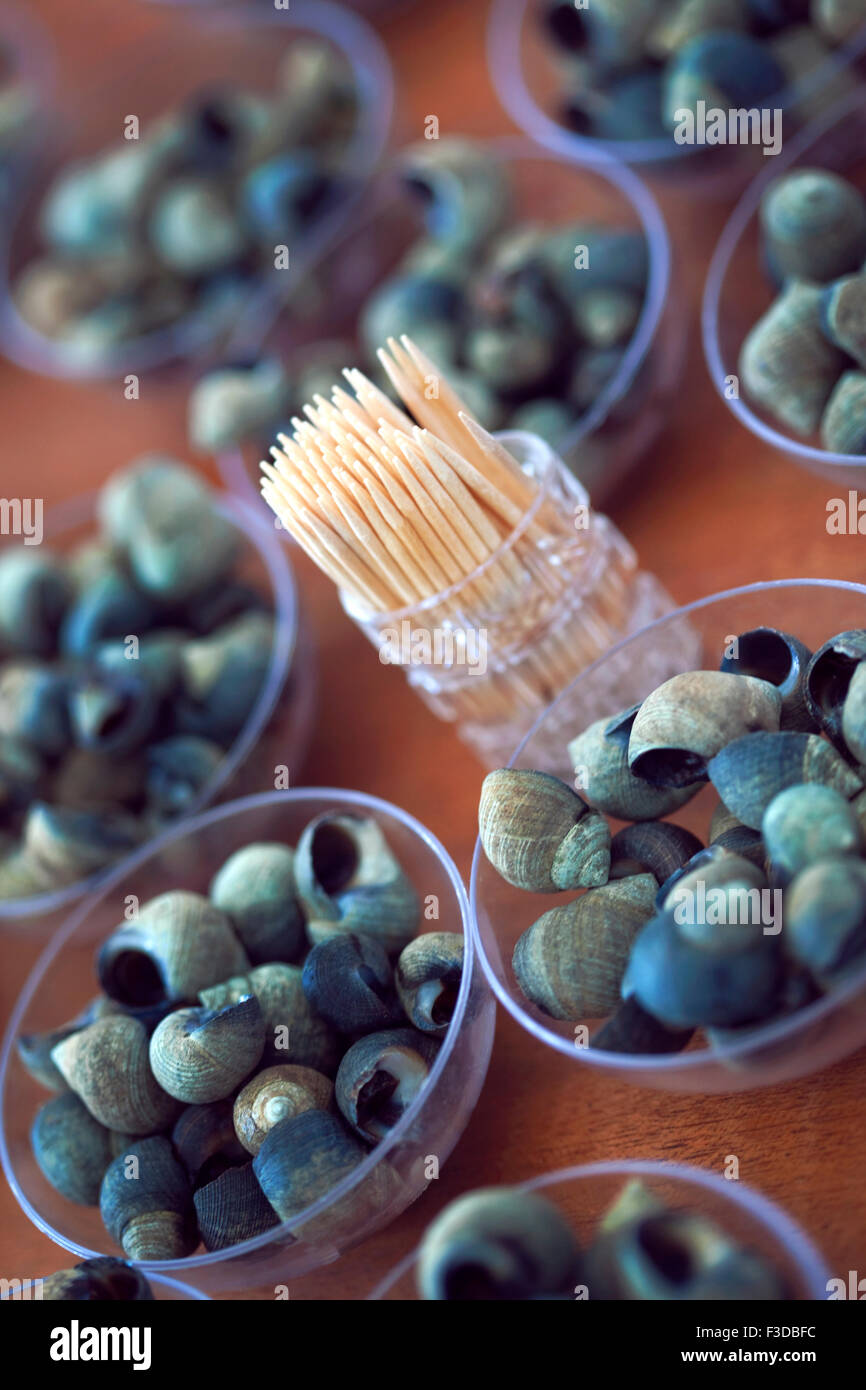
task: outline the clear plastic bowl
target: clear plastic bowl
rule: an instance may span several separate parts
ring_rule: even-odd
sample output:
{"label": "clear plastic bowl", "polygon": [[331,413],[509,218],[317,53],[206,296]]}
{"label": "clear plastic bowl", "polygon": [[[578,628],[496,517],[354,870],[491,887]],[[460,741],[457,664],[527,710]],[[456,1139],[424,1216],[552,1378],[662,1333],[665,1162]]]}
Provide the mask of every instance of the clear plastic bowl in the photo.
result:
{"label": "clear plastic bowl", "polygon": [[[362,18],[330,0],[297,0],[287,12],[267,7],[174,16],[169,41],[162,25],[149,40],[138,39],[112,58],[111,78],[104,78],[88,102],[68,103],[51,112],[51,140],[46,142],[38,170],[28,182],[0,245],[0,344],[5,355],[21,365],[51,377],[109,377],[149,370],[182,360],[206,360],[213,351],[245,352],[280,304],[303,289],[307,275],[350,220],[356,201],[381,157],[389,133],[393,101],[392,72],[382,44]],[[12,293],[19,272],[42,247],[35,223],[44,196],[54,177],[69,161],[97,154],[118,141],[118,111],[135,111],[145,132],[150,122],[178,106],[202,88],[233,81],[265,94],[270,91],[287,46],[296,36],[318,38],[330,44],[349,63],[359,95],[358,121],[342,161],[346,185],[313,222],[301,244],[292,248],[291,267],[251,281],[244,307],[215,316],[198,307],[177,322],[121,343],[105,355],[83,360],[28,323],[19,312]]]}
{"label": "clear plastic bowl", "polygon": [[[19,1063],[14,1043],[19,1034],[47,1029],[76,1014],[95,993],[94,951],[121,920],[125,896],[134,892],[142,903],[170,885],[205,892],[217,868],[239,847],[261,840],[296,843],[306,823],[328,809],[373,816],[421,896],[437,895],[440,915],[430,928],[464,933],[465,967],[452,1022],[424,1088],[391,1133],[352,1173],[292,1222],[229,1249],[177,1260],[141,1263],[144,1272],[171,1276],[208,1293],[280,1284],[331,1261],[401,1213],[429,1185],[426,1170],[431,1155],[443,1166],[463,1131],[483,1085],[493,1040],[495,1005],[474,957],[466,892],[455,865],[437,839],[412,816],[383,800],[354,791],[315,788],[269,793],[223,805],[169,832],[130,860],[81,905],[52,940],[27,981],[8,1026],[0,1059],[0,1154],[6,1178],[27,1216],[52,1240],[83,1258],[99,1253],[120,1253],[106,1232],[97,1209],[73,1206],[44,1180],[32,1154],[29,1132],[36,1110],[48,1097]],[[317,1217],[326,1230],[295,1240],[292,1231]],[[392,1182],[385,1194],[382,1180],[386,1166],[392,1169]]]}
{"label": "clear plastic bowl", "polygon": [[[490,865],[478,841],[474,853],[469,895],[480,961],[500,1003],[534,1038],[573,1060],[578,1068],[591,1067],[632,1083],[668,1090],[722,1093],[768,1085],[812,1073],[844,1057],[866,1041],[866,966],[838,989],[797,1012],[750,1031],[748,1038],[711,1048],[693,1043],[688,1051],[672,1055],[626,1055],[583,1047],[575,1022],[558,1022],[537,1009],[522,993],[512,969],[513,950],[519,936],[547,910],[569,900],[565,895],[532,894],[510,886]],[[866,586],[820,579],[797,579],[752,585],[720,593],[675,610],[619,644],[576,679],[548,709],[515,753],[509,766],[532,769],[544,766],[572,785],[574,776],[567,750],[568,741],[599,718],[615,714],[644,698],[659,683],[652,665],[660,648],[666,650],[670,676],[684,670],[717,668],[724,648],[733,636],[763,624],[796,634],[813,650],[838,631],[866,627]],[[705,843],[716,794],[709,783],[695,798],[667,819],[687,827]],[[562,749],[560,766],[553,768],[538,753],[548,754],[554,730]],[[687,651],[698,640],[698,660],[675,660],[677,648]]]}
{"label": "clear plastic bowl", "polygon": [[[487,39],[489,72],[500,102],[518,126],[539,143],[576,160],[614,156],[656,177],[674,178],[689,189],[714,196],[725,196],[742,186],[751,173],[768,162],[759,146],[703,147],[677,144],[672,136],[634,140],[604,140],[580,135],[558,122],[552,114],[564,82],[555,44],[543,31],[539,0],[492,0]],[[768,104],[782,111],[787,140],[791,125],[797,128],[796,103],[831,91],[841,75],[866,53],[866,24],[856,37],[838,48],[801,83],[774,96]]]}
{"label": "clear plastic bowl", "polygon": [[[280,760],[292,768],[300,760],[312,723],[315,681],[312,650],[300,613],[294,576],[285,550],[272,532],[262,525],[258,513],[238,498],[217,496],[219,510],[237,527],[243,538],[234,573],[268,597],[274,613],[274,640],[269,666],[261,691],[245,725],[225,755],[214,777],[206,784],[187,815],[195,815],[232,785],[234,793],[252,788],[239,786],[244,766],[263,736],[280,702],[281,724]],[[38,926],[32,918],[48,918],[94,890],[107,873],[115,872],[114,866],[89,878],[25,898],[0,901],[0,929],[24,928],[31,937]],[[95,513],[98,493],[90,493],[73,498],[46,513],[43,544],[63,555],[100,533]],[[19,545],[20,541],[10,537],[2,546]]]}
{"label": "clear plastic bowl", "polygon": [[866,484],[866,456],[830,452],[787,433],[758,406],[751,405],[741,384],[739,397],[731,400],[726,394],[726,377],[739,374],[738,359],[744,339],[776,296],[762,269],[760,253],[759,206],[765,191],[770,182],[797,166],[827,167],[845,175],[866,194],[866,93],[862,89],[847,96],[783,147],[781,155],[768,161],[761,175],[750,184],[725,226],[712,257],[707,276],[702,305],[702,329],[705,358],[712,382],[736,419],[755,436],[801,466],[854,489]]}
{"label": "clear plastic bowl", "polygon": [[[521,1190],[539,1192],[559,1207],[569,1220],[583,1249],[590,1243],[604,1214],[627,1181],[639,1179],[670,1208],[700,1214],[710,1219],[749,1248],[764,1256],[786,1279],[795,1300],[824,1300],[827,1296],[827,1282],[830,1276],[820,1252],[787,1214],[761,1194],[739,1182],[691,1166],[639,1160],[621,1160],[557,1170],[518,1185]],[[416,1270],[418,1250],[402,1260],[368,1296],[370,1300],[417,1300]]]}
{"label": "clear plastic bowl", "polygon": [[[619,369],[586,412],[554,448],[577,474],[597,506],[604,504],[652,444],[666,420],[669,402],[678,387],[687,331],[671,276],[671,247],[665,221],[651,193],[635,173],[615,160],[578,162],[555,154],[522,138],[508,137],[490,142],[491,148],[509,166],[515,191],[513,221],[560,224],[581,219],[644,232],[648,246],[648,280],[641,314]],[[323,267],[335,313],[326,326],[326,337],[356,341],[358,313],[371,289],[394,269],[422,228],[421,214],[413,199],[398,187],[394,169],[374,185],[350,233],[340,241]],[[221,477],[228,488],[259,498],[260,446],[253,444],[217,459]],[[267,347],[293,364],[307,347],[283,320]],[[345,365],[366,366],[359,347],[356,361]]]}

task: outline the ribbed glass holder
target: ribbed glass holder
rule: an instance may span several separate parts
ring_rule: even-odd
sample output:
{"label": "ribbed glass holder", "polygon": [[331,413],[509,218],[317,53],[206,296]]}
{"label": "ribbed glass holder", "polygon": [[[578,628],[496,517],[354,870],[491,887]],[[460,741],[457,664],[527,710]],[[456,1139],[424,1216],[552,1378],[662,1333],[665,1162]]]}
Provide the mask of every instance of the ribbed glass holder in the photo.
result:
{"label": "ribbed glass holder", "polygon": [[[656,578],[639,570],[634,550],[607,517],[593,512],[585,489],[546,443],[532,434],[510,431],[497,437],[539,486],[530,507],[507,539],[483,564],[456,585],[416,605],[383,615],[342,591],[342,606],[375,646],[383,663],[402,666],[412,687],[439,718],[454,723],[459,736],[489,768],[504,765],[543,710],[581,673],[619,641],[676,607]],[[653,655],[659,682],[683,667],[693,639],[686,625]],[[620,672],[610,708],[632,704],[628,667]],[[560,763],[562,751],[558,730],[551,730],[550,762]],[[566,739],[575,732],[565,711]]]}

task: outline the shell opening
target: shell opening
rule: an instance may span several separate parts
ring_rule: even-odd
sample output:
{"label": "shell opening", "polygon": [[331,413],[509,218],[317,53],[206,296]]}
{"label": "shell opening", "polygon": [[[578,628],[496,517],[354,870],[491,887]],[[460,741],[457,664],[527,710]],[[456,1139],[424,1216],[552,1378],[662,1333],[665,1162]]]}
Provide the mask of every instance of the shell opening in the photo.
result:
{"label": "shell opening", "polygon": [[638,1244],[659,1274],[669,1283],[676,1286],[684,1286],[692,1279],[694,1271],[691,1251],[675,1232],[671,1231],[665,1221],[656,1221],[650,1218],[641,1224],[638,1236]]}
{"label": "shell opening", "polygon": [[349,833],[341,827],[331,824],[324,824],[315,831],[312,846],[312,866],[315,877],[322,889],[329,897],[341,891],[351,880],[356,871],[358,863],[357,847]]}
{"label": "shell opening", "polygon": [[129,1006],[147,1006],[161,1003],[165,997],[164,984],[157,965],[146,952],[134,949],[123,949],[110,959],[102,973],[103,986],[108,994],[119,1003]]}
{"label": "shell opening", "polygon": [[756,631],[742,634],[738,639],[738,655],[736,660],[725,659],[719,669],[763,680],[777,687],[783,686],[791,675],[793,662],[791,652],[784,638],[778,633],[770,631]]}
{"label": "shell opening", "polygon": [[645,751],[636,758],[631,768],[632,773],[653,786],[679,788],[707,778],[706,758],[687,749],[657,748]]}

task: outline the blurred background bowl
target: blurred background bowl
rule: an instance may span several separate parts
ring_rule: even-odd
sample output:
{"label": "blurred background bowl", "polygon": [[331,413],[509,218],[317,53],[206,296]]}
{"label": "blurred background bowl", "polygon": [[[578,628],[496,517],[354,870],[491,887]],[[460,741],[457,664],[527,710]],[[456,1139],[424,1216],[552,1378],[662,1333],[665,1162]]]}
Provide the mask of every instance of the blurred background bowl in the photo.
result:
{"label": "blurred background bowl", "polygon": [[[602,161],[565,159],[526,139],[509,137],[489,142],[490,151],[506,165],[513,184],[514,208],[507,227],[531,222],[553,227],[584,219],[622,230],[642,230],[648,246],[648,278],[641,314],[620,365],[589,408],[553,447],[587,488],[595,505],[603,505],[632,473],[661,430],[679,380],[686,344],[686,328],[672,275],[671,248],[665,221],[650,191],[634,172],[613,159]],[[328,288],[330,311],[316,326],[317,332],[302,331],[283,315],[259,348],[286,361],[289,371],[317,339],[343,338],[358,345],[355,359],[345,365],[374,369],[358,340],[358,316],[371,292],[394,271],[423,228],[422,209],[400,184],[396,167],[381,176],[362,203],[351,227],[316,270]],[[259,463],[271,441],[251,442],[218,457],[219,475],[230,490],[259,499]]]}
{"label": "blurred background bowl", "polygon": [[827,168],[842,174],[866,195],[866,90],[850,93],[784,146],[781,154],[766,163],[761,175],[752,182],[732,212],[713,253],[706,279],[701,315],[704,352],[710,377],[729,410],[745,430],[795,463],[844,486],[858,489],[866,483],[866,456],[836,453],[808,443],[782,430],[760,406],[753,406],[743,392],[731,398],[728,379],[738,377],[740,352],[744,339],[777,296],[763,270],[759,218],[760,203],[769,184],[789,171],[803,167]]}
{"label": "blurred background bowl", "polygon": [[[548,909],[562,904],[563,896],[528,893],[509,885],[490,864],[478,841],[473,860],[469,900],[481,964],[499,1001],[535,1039],[574,1061],[576,1067],[598,1069],[612,1078],[668,1090],[720,1093],[773,1084],[817,1071],[844,1057],[866,1041],[866,965],[837,989],[794,1013],[750,1029],[745,1039],[710,1048],[694,1039],[687,1050],[671,1055],[636,1055],[595,1050],[579,1043],[575,1021],[555,1021],[529,1002],[519,986],[512,965],[513,949],[520,935]],[[798,579],[736,588],[682,607],[617,645],[573,682],[548,709],[515,753],[509,766],[551,771],[571,785],[574,777],[566,744],[598,718],[610,717],[646,697],[658,685],[656,659],[663,648],[668,666],[665,678],[686,670],[716,668],[732,636],[764,624],[793,634],[814,650],[838,631],[866,627],[866,586],[820,579]],[[689,828],[704,844],[717,794],[709,783],[696,797],[666,819]],[[551,749],[561,748],[559,764],[551,765]]]}
{"label": "blurred background bowl", "polygon": [[[680,1164],[634,1160],[621,1160],[560,1169],[518,1185],[519,1190],[537,1192],[556,1205],[567,1217],[582,1248],[589,1246],[602,1218],[626,1183],[637,1179],[669,1209],[701,1215],[717,1224],[724,1232],[764,1258],[785,1277],[795,1300],[825,1300],[829,1273],[817,1248],[784,1211],[739,1180],[728,1180],[701,1169]],[[418,1300],[416,1279],[418,1250],[406,1257],[368,1296],[370,1300]]]}
{"label": "blurred background bowl", "polygon": [[[274,638],[268,669],[256,702],[242,729],[226,753],[218,769],[191,806],[188,815],[195,815],[231,787],[234,793],[262,787],[262,751],[260,745],[278,705],[281,717],[278,761],[295,770],[300,764],[311,726],[315,696],[314,655],[306,626],[302,622],[294,576],[286,552],[272,530],[262,525],[259,515],[241,499],[220,495],[216,498],[218,510],[239,530],[242,542],[235,573],[238,579],[264,595],[274,616]],[[25,929],[29,935],[47,929],[47,919],[93,890],[112,868],[87,879],[21,899],[0,900],[0,930]],[[47,512],[44,526],[45,544],[62,556],[99,533],[96,511],[98,493],[72,498]],[[16,540],[3,540],[3,548],[21,543]],[[274,778],[271,764],[267,780]]]}
{"label": "blurred background bowl", "polygon": [[[245,352],[277,305],[300,295],[309,269],[322,257],[352,215],[355,203],[383,153],[390,127],[394,91],[390,66],[380,40],[361,17],[329,0],[296,0],[290,11],[235,7],[199,15],[177,12],[169,46],[163,28],[148,42],[139,37],[111,65],[112,77],[48,112],[51,136],[44,141],[37,166],[4,230],[0,268],[0,348],[16,363],[48,376],[90,378],[153,370],[169,363],[206,360],[216,350]],[[144,130],[154,119],[173,111],[201,89],[229,82],[265,94],[273,90],[275,77],[289,45],[298,37],[322,40],[343,57],[352,73],[358,95],[358,116],[342,162],[343,187],[331,193],[291,256],[290,268],[251,278],[241,313],[234,299],[223,309],[199,305],[171,325],[138,335],[103,353],[75,354],[64,343],[37,330],[20,314],[12,292],[19,274],[41,248],[37,219],[43,199],[57,174],[71,161],[94,156],[119,143],[124,112],[134,111]]]}
{"label": "blurred background bowl", "polygon": [[[28,1217],[56,1243],[83,1258],[99,1253],[119,1253],[105,1229],[98,1208],[75,1207],[48,1185],[33,1157],[29,1134],[35,1111],[48,1097],[19,1063],[14,1043],[20,1034],[43,1030],[76,1013],[95,992],[94,952],[122,918],[125,898],[132,892],[143,902],[171,886],[205,893],[217,869],[236,849],[257,841],[296,843],[304,827],[317,815],[333,810],[374,817],[421,898],[436,895],[439,915],[432,929],[462,932],[465,939],[464,971],[453,1018],[424,1088],[388,1136],[346,1178],[294,1220],[243,1244],[182,1260],[140,1263],[145,1274],[167,1275],[208,1293],[282,1283],[327,1263],[398,1216],[428,1186],[431,1155],[441,1169],[463,1131],[483,1085],[493,1041],[495,1005],[474,957],[466,891],[452,860],[437,839],[412,816],[382,800],[354,791],[315,788],[269,793],[224,805],[169,831],[122,866],[76,909],[41,956],[23,990],[9,1024],[0,1059],[0,1154],[6,1179]],[[327,1235],[294,1238],[293,1230],[316,1218],[327,1217]],[[384,1169],[391,1168],[392,1180],[383,1196]]]}
{"label": "blurred background bowl", "polygon": [[[612,156],[639,167],[647,176],[676,181],[679,186],[703,195],[730,196],[766,163],[759,145],[709,149],[675,142],[673,135],[640,139],[598,139],[572,131],[556,117],[564,86],[562,54],[543,26],[541,0],[492,0],[487,37],[489,74],[501,103],[516,124],[535,140],[562,155],[579,160]],[[866,23],[857,35],[816,66],[802,82],[767,99],[767,107],[782,110],[786,137],[820,101],[834,99],[851,68],[856,68],[866,52]]]}

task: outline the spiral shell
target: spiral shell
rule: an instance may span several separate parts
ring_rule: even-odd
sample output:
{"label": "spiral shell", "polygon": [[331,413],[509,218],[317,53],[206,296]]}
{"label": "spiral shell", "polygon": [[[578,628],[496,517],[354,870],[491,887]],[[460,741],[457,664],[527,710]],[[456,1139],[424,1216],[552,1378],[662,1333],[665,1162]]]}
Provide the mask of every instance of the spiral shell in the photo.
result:
{"label": "spiral shell", "polygon": [[201,992],[199,998],[207,1008],[218,1009],[250,992],[259,1000],[265,1022],[266,1042],[261,1065],[288,1064],[310,1067],[331,1077],[335,1075],[344,1047],[340,1034],[311,1005],[303,990],[303,973],[300,967],[278,962],[256,967],[246,976],[236,977]]}
{"label": "spiral shell", "polygon": [[856,668],[866,657],[866,629],[843,631],[827,641],[813,655],[806,672],[805,697],[811,713],[820,727],[843,754],[847,753],[842,724],[844,702]]}
{"label": "spiral shell", "polygon": [[263,1191],[277,1215],[285,1222],[293,1219],[350,1173],[365,1158],[366,1150],[351,1134],[340,1119],[322,1110],[312,1109],[281,1122],[268,1132],[260,1149],[253,1161],[253,1169]]}
{"label": "spiral shell", "polygon": [[632,996],[621,1003],[614,1014],[599,1028],[593,1032],[588,1045],[596,1050],[625,1054],[669,1054],[681,1051],[691,1041],[694,1029],[677,1030],[668,1028],[643,1009],[636,999]]}
{"label": "spiral shell", "polygon": [[98,1201],[102,1178],[111,1158],[110,1133],[102,1124],[95,1120],[79,1098],[72,1091],[65,1091],[49,1100],[38,1112],[31,1131],[31,1144],[36,1162],[48,1182],[69,1201],[84,1205],[95,1205]]}
{"label": "spiral shell", "polygon": [[373,818],[337,813],[326,813],[315,818],[303,831],[296,849],[295,867],[298,895],[307,915],[307,934],[314,945],[337,933],[358,932],[378,940],[389,954],[396,954],[415,935],[420,915],[420,899],[388,845],[381,829]]}
{"label": "spiral shell", "polygon": [[188,1104],[199,1104],[218,1100],[230,1095],[259,1062],[264,1048],[264,1021],[258,1001],[252,996],[244,996],[241,1000],[216,1012],[193,1007],[178,1010],[170,1014],[159,1024],[150,1041],[150,1061],[154,1076],[169,1094]]}
{"label": "spiral shell", "polygon": [[105,943],[98,956],[97,967],[103,990],[123,1004],[137,1004],[162,998],[175,1003],[195,998],[200,991],[233,975],[247,970],[249,961],[233,930],[230,919],[203,896],[183,890],[172,890],[151,900],[140,910],[137,920],[118,929]]}
{"label": "spiral shell", "polygon": [[463,973],[464,945],[462,934],[450,932],[423,933],[403,949],[397,963],[395,981],[399,1000],[411,1024],[425,1033],[443,1035],[447,1032],[457,1000]]}
{"label": "spiral shell", "polygon": [[183,1169],[166,1138],[157,1136],[132,1141],[107,1167],[100,1193],[100,1211],[107,1230],[132,1260],[161,1260],[182,1258],[192,1253],[198,1242],[191,1188]]}
{"label": "spiral shell", "polygon": [[260,1235],[278,1224],[278,1219],[254,1174],[252,1162],[229,1168],[214,1179],[196,1190],[193,1199],[201,1239],[207,1250],[220,1250]]}
{"label": "spiral shell", "polygon": [[[673,812],[693,797],[702,787],[698,781],[683,787],[656,787],[631,773],[628,763],[628,735],[623,739],[610,737],[611,720],[599,719],[567,745],[571,764],[580,780],[581,789],[590,806],[606,814],[620,819],[640,821],[655,819]],[[637,711],[636,707],[628,712],[632,723]]]}
{"label": "spiral shell", "polygon": [[652,913],[657,884],[651,873],[607,884],[543,915],[518,939],[513,956],[513,968],[519,986],[529,1000],[553,1018],[575,1020],[607,1017],[618,1006],[622,979],[634,939]]}
{"label": "spiral shell", "polygon": [[278,1123],[310,1109],[328,1110],[334,1095],[334,1084],[324,1075],[306,1067],[283,1065],[268,1068],[260,1072],[247,1083],[238,1095],[234,1105],[233,1119],[237,1137],[247,1152],[253,1155],[257,1154],[268,1132]]}
{"label": "spiral shell", "polygon": [[107,1128],[131,1135],[148,1135],[163,1129],[172,1123],[178,1112],[177,1102],[160,1086],[151,1069],[148,1054],[148,1034],[142,1023],[128,1014],[104,1016],[70,1035],[54,1047],[50,1056],[70,1088],[78,1095],[93,1117]]}
{"label": "spiral shell", "polygon": [[860,825],[851,803],[828,786],[797,784],[779,793],[770,803],[763,817],[762,833],[770,861],[785,881],[816,861],[847,854],[856,854],[862,851],[863,837]]}
{"label": "spiral shell", "polygon": [[782,697],[780,729],[814,733],[818,727],[806,704],[805,695],[806,672],[812,654],[800,640],[789,633],[766,627],[758,627],[739,634],[726,652],[720,665],[721,671],[760,679],[776,687]]}
{"label": "spiral shell", "polygon": [[696,671],[674,676],[647,696],[636,714],[629,738],[628,759],[631,772],[654,785],[678,787],[706,779],[709,760],[733,740],[753,730],[778,730],[782,699],[779,691],[767,682],[717,671]]}
{"label": "spiral shell", "polygon": [[416,1280],[423,1299],[445,1301],[529,1299],[571,1294],[580,1271],[580,1251],[570,1225],[558,1208],[539,1194],[506,1187],[474,1190],[449,1204],[427,1229],[419,1251]]}
{"label": "spiral shell", "polygon": [[385,1138],[413,1102],[426,1083],[438,1049],[437,1041],[410,1029],[394,1029],[368,1035],[352,1045],[343,1057],[337,1074],[335,1092],[336,1102],[343,1116],[361,1137],[374,1144]]}
{"label": "spiral shell", "polygon": [[866,765],[866,659],[857,665],[852,673],[842,709],[842,735],[849,751],[861,765]]}
{"label": "spiral shell", "polygon": [[739,371],[746,393],[778,422],[801,437],[809,436],[817,430],[823,413],[846,362],[844,354],[828,341],[821,328],[821,290],[819,286],[792,280],[746,337],[740,353]]}
{"label": "spiral shell", "polygon": [[304,920],[295,897],[294,854],[286,845],[264,843],[246,846],[233,854],[222,866],[210,886],[210,897],[215,906],[228,915],[252,964],[297,960],[305,943]]}
{"label": "spiral shell", "polygon": [[643,822],[624,827],[613,836],[611,843],[611,881],[650,872],[660,885],[703,848],[700,840],[684,827],[668,822]]}
{"label": "spiral shell", "polygon": [[602,816],[593,810],[564,782],[544,772],[502,769],[489,773],[483,783],[479,809],[479,834],[488,860],[508,883],[531,892],[551,892],[580,887],[596,887],[607,882],[610,858],[610,829]]}
{"label": "spiral shell", "polygon": [[246,1160],[246,1152],[235,1134],[232,1099],[227,1097],[214,1102],[187,1106],[178,1118],[172,1130],[171,1141],[177,1155],[183,1165],[194,1188],[212,1180],[227,1167],[236,1166]]}
{"label": "spiral shell", "polygon": [[825,283],[859,269],[866,257],[866,204],[861,193],[847,180],[830,170],[799,167],[774,180],[762,199],[760,218],[767,261],[777,281],[792,278]]}
{"label": "spiral shell", "polygon": [[764,815],[771,801],[786,788],[803,783],[824,783],[849,800],[863,788],[863,781],[828,742],[816,735],[792,732],[749,734],[727,745],[709,764],[709,775],[722,800],[743,823],[753,829],[760,829]]}
{"label": "spiral shell", "polygon": [[851,967],[861,965],[866,951],[866,865],[861,859],[846,857],[814,863],[797,875],[786,894],[785,905],[785,944],[793,959],[808,970],[822,988],[828,988]]}
{"label": "spiral shell", "polygon": [[304,963],[302,979],[304,992],[310,1004],[333,1028],[346,1033],[366,1033],[402,1022],[402,1012],[395,991],[393,973],[387,956],[377,941],[360,935],[339,934],[326,939],[313,948]]}
{"label": "spiral shell", "polygon": [[69,1269],[57,1271],[41,1281],[41,1297],[43,1301],[152,1301],[154,1296],[150,1285],[144,1275],[127,1262],[108,1256],[102,1256],[83,1261]]}
{"label": "spiral shell", "polygon": [[71,585],[60,562],[43,547],[20,546],[7,549],[0,557],[0,645],[11,653],[24,656],[45,657],[52,655],[56,646],[58,631],[71,594]]}

